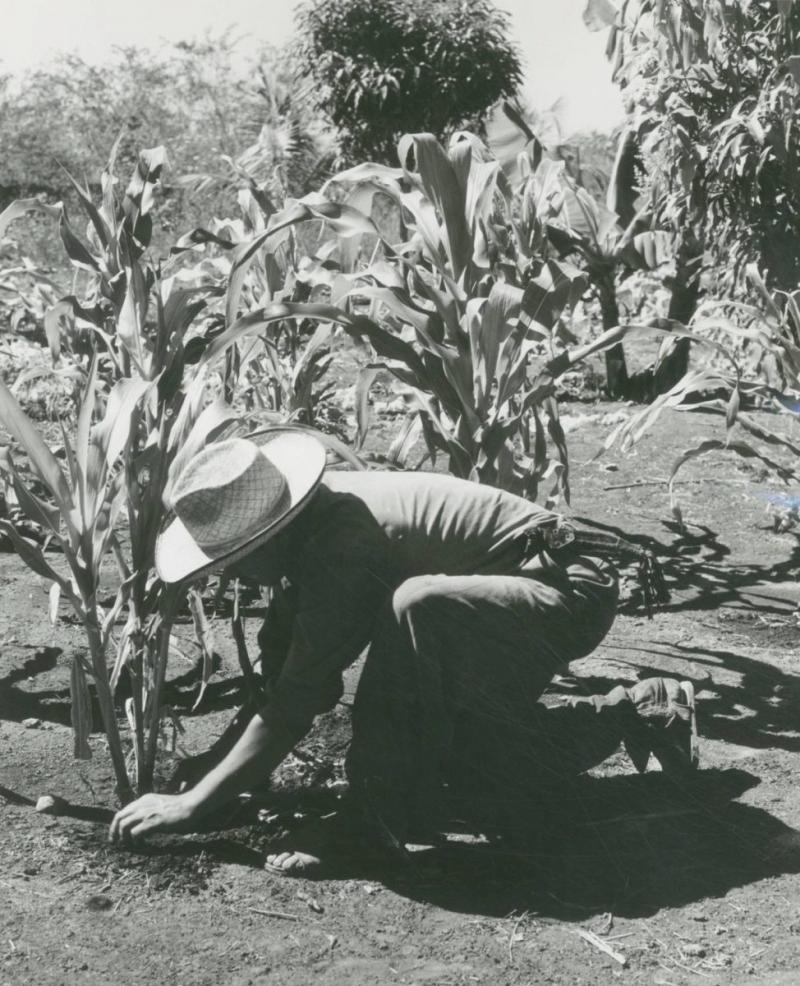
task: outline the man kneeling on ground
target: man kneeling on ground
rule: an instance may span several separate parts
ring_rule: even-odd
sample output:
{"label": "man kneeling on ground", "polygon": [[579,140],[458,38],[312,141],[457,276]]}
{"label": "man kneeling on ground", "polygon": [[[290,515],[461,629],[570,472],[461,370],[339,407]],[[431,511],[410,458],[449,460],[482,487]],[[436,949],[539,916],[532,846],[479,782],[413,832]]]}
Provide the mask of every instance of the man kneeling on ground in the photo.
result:
{"label": "man kneeling on ground", "polygon": [[[347,760],[349,787],[347,828],[360,836],[402,847],[419,831],[440,828],[443,786],[460,759],[474,776],[501,777],[510,764],[579,773],[604,760],[623,740],[638,769],[643,770],[652,751],[667,771],[680,772],[697,765],[692,685],[659,677],[548,709],[538,700],[560,667],[595,650],[613,623],[618,593],[616,572],[607,561],[582,555],[569,543],[558,515],[502,490],[434,473],[328,472],[323,480],[326,452],[314,438],[295,433],[219,441],[196,456],[177,479],[170,502],[176,517],[157,539],[156,568],[165,583],[183,582],[222,569],[265,586],[282,586],[283,619],[270,612],[259,638],[268,682],[264,703],[226,756],[190,789],[178,794],[147,794],[123,808],[112,821],[110,838],[123,840],[158,831],[186,831],[212,810],[262,783],[308,732],[316,716],[334,707],[342,693],[342,672],[367,650],[353,709],[353,737]],[[313,839],[276,847],[266,865],[278,873],[309,875],[325,858],[325,837],[318,832]]]}

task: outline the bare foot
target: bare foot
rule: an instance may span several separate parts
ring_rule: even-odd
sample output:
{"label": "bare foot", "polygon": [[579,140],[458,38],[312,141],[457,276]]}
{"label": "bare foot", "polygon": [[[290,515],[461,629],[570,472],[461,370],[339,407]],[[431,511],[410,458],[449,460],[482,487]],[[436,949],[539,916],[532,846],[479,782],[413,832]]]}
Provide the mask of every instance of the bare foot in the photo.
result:
{"label": "bare foot", "polygon": [[264,863],[264,869],[281,876],[308,877],[319,874],[323,865],[323,857],[295,850],[268,854]]}
{"label": "bare foot", "polygon": [[277,875],[310,878],[319,877],[322,872],[337,869],[347,860],[362,860],[378,851],[386,851],[361,820],[348,811],[344,810],[312,822],[281,840],[271,848],[265,859],[264,869]]}

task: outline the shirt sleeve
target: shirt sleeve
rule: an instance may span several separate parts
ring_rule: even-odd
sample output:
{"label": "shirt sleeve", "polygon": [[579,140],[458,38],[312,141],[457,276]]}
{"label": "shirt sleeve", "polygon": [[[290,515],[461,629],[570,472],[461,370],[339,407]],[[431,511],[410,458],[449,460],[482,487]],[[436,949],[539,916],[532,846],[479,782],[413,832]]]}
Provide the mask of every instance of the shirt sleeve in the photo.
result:
{"label": "shirt sleeve", "polygon": [[296,600],[290,640],[282,670],[268,688],[265,712],[281,719],[294,730],[305,732],[316,716],[333,708],[342,695],[342,672],[357,659],[372,638],[376,622],[392,591],[393,581],[389,572],[389,553],[385,536],[375,523],[344,517],[336,518],[307,540],[296,563]]}

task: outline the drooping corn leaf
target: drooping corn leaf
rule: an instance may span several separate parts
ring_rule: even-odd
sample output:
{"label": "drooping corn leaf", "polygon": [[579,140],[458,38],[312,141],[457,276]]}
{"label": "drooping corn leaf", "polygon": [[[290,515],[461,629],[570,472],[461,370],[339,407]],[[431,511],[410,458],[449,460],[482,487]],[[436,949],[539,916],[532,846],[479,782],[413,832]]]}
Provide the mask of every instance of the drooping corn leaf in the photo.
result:
{"label": "drooping corn leaf", "polygon": [[111,232],[108,225],[92,200],[88,190],[80,185],[69,172],[65,170],[65,174],[78,195],[80,201],[94,229],[100,244],[103,248],[107,247],[111,238]]}
{"label": "drooping corn leaf", "polygon": [[22,409],[5,384],[0,380],[0,423],[19,443],[27,455],[33,471],[49,490],[62,514],[68,513],[74,504],[69,486],[58,462],[40,434],[27,417]]}
{"label": "drooping corn leaf", "polygon": [[320,431],[312,426],[304,425],[296,422],[288,423],[284,421],[276,413],[268,413],[262,416],[261,426],[264,420],[271,422],[267,427],[260,426],[245,437],[254,440],[260,440],[267,436],[277,435],[282,433],[293,432],[310,435],[315,438],[341,461],[360,471],[369,469],[367,463],[348,446],[333,435]]}
{"label": "drooping corn leaf", "polygon": [[140,375],[147,378],[150,370],[147,351],[145,328],[149,296],[144,273],[139,263],[135,261],[125,268],[126,282],[125,295],[117,323],[117,335],[133,361]]}
{"label": "drooping corn leaf", "polygon": [[146,380],[136,377],[122,379],[116,382],[109,393],[103,419],[95,425],[90,434],[86,473],[87,483],[97,490],[102,490],[105,486],[108,475],[128,442],[134,422],[134,415],[137,407],[153,385]]}
{"label": "drooping corn leaf", "polygon": [[74,232],[68,220],[65,208],[62,206],[59,218],[59,232],[66,251],[72,263],[77,267],[93,273],[99,273],[101,269],[97,259]]}
{"label": "drooping corn leaf", "polygon": [[230,328],[236,322],[242,291],[249,266],[260,249],[280,232],[292,226],[314,219],[321,220],[340,236],[353,236],[369,232],[377,235],[377,231],[370,218],[350,206],[315,198],[298,202],[271,217],[267,229],[249,241],[239,244],[231,253],[231,266],[226,303],[226,323]]}
{"label": "drooping corn leaf", "polygon": [[91,697],[85,671],[79,657],[75,656],[72,661],[70,679],[70,691],[71,707],[70,712],[74,744],[74,758],[84,760],[91,759],[92,753],[89,741],[93,726],[92,719]]}
{"label": "drooping corn leaf", "polygon": [[70,582],[54,570],[46,560],[40,548],[21,536],[12,523],[4,519],[0,519],[0,528],[12,541],[15,550],[22,560],[32,571],[51,582],[57,582],[64,593],[69,595],[70,599],[75,599]]}
{"label": "drooping corn leaf", "polygon": [[223,399],[219,398],[204,408],[188,431],[181,436],[178,450],[171,464],[164,489],[163,498],[165,505],[170,505],[175,484],[188,463],[210,442],[214,440],[222,433],[226,434],[238,420],[236,413]]}
{"label": "drooping corn leaf", "polygon": [[8,226],[17,219],[31,212],[43,212],[53,218],[58,218],[61,210],[61,204],[51,205],[43,202],[36,198],[31,198],[13,200],[0,214],[0,240],[4,237]]}

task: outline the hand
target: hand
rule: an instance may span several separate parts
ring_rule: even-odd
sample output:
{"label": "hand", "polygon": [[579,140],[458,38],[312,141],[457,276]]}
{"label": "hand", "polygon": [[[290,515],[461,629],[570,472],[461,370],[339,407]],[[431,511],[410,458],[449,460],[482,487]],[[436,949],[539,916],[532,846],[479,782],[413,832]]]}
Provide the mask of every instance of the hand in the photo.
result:
{"label": "hand", "polygon": [[192,820],[195,810],[189,798],[183,794],[174,795],[146,794],[123,808],[117,813],[111,823],[108,839],[113,842],[126,841],[137,838],[147,833],[177,831],[185,829]]}

